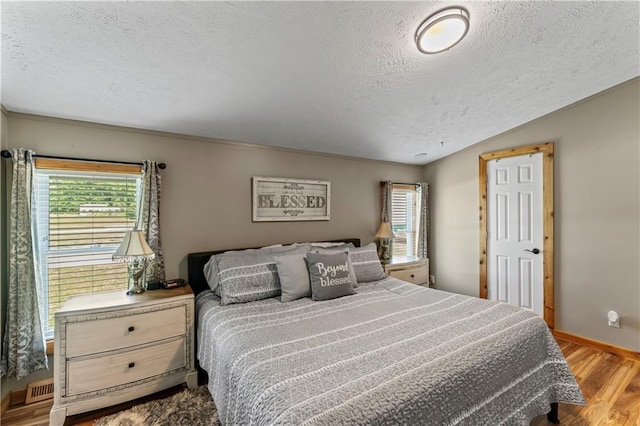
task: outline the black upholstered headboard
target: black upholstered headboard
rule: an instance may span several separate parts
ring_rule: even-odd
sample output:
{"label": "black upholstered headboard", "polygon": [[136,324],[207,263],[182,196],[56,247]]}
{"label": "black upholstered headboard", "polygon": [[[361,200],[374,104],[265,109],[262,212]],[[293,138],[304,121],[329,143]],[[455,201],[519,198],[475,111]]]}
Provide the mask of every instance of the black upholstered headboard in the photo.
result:
{"label": "black upholstered headboard", "polygon": [[[203,270],[204,266],[209,260],[212,255],[219,254],[227,251],[236,250],[242,250],[247,248],[242,248],[238,249],[229,249],[203,252],[189,253],[187,257],[188,265],[188,281],[195,295],[197,295],[201,292],[209,289]],[[359,247],[361,242],[360,239],[352,238],[345,239],[333,240],[327,242],[340,242],[351,243],[358,247]]]}

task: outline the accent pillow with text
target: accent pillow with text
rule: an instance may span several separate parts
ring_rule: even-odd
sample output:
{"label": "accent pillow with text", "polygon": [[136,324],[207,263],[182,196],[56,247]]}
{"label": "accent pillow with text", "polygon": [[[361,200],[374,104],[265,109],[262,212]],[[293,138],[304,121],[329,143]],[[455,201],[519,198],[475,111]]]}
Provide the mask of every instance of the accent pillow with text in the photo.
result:
{"label": "accent pillow with text", "polygon": [[350,268],[349,255],[345,252],[341,252],[332,254],[314,253],[307,253],[306,257],[307,261],[311,286],[312,299],[317,301],[324,300],[328,300],[357,293],[354,289],[350,272]]}

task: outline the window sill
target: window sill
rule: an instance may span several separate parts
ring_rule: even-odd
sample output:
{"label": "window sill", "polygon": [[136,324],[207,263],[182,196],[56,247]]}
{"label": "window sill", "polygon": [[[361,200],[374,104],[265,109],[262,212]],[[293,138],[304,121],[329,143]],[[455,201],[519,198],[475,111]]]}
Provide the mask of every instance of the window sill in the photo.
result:
{"label": "window sill", "polygon": [[53,355],[54,351],[54,340],[52,339],[50,340],[46,340],[46,354],[49,355]]}

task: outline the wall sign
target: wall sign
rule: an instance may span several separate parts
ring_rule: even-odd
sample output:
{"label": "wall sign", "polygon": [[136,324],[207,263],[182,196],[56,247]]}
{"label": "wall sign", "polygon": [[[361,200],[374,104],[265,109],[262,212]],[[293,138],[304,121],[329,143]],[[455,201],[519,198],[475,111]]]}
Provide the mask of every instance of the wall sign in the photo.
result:
{"label": "wall sign", "polygon": [[253,212],[253,221],[303,221],[330,220],[330,182],[324,181],[261,177],[253,176],[253,194],[252,198]]}

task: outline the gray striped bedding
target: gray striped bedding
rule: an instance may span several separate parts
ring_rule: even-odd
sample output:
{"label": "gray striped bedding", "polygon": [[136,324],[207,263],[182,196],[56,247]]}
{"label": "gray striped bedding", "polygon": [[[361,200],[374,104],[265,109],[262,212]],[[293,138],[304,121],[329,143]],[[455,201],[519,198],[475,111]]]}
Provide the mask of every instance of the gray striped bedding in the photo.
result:
{"label": "gray striped bedding", "polygon": [[209,374],[209,385],[222,423],[228,425],[326,425],[347,424],[468,425],[529,424],[531,418],[548,411],[550,402],[585,404],[581,392],[560,350],[542,319],[527,311],[508,305],[421,287],[391,278],[362,284],[355,295],[319,302],[305,298],[286,303],[274,298],[248,303],[220,306],[219,299],[211,292],[204,292],[197,297],[198,333],[198,357],[200,364]]}

